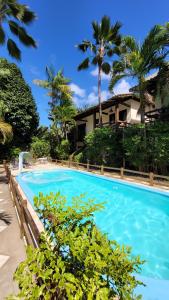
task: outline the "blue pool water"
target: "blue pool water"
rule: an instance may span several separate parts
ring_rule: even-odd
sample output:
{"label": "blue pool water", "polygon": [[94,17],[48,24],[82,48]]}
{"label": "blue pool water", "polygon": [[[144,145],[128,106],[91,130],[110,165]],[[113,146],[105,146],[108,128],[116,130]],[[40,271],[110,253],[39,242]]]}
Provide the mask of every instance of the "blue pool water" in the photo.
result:
{"label": "blue pool water", "polygon": [[62,169],[58,169],[50,171],[39,171],[23,173],[19,175],[17,179],[33,205],[33,196],[41,192],[47,194],[60,191],[62,195],[66,196],[70,203],[73,196],[77,196],[81,194],[85,194],[85,199],[95,199],[96,203],[105,202],[105,210],[95,213],[95,220],[100,229],[104,232],[108,233],[109,238],[117,240],[121,244],[125,244],[133,247],[132,253],[136,255],[141,255],[141,258],[146,260],[147,262],[143,268],[142,275],[150,278],[157,279],[169,280],[169,193],[165,192],[161,192],[151,189],[129,184],[116,180],[107,179],[107,178],[72,170]]}

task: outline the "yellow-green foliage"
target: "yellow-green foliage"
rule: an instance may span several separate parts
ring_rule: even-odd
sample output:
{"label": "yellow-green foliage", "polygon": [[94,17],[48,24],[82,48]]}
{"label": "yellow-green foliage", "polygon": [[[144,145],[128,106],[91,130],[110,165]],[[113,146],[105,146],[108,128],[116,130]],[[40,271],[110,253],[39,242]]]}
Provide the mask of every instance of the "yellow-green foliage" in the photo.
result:
{"label": "yellow-green foliage", "polygon": [[93,213],[98,210],[103,209],[103,205],[94,203],[93,201],[85,202],[79,197],[72,199],[71,206],[67,204],[67,200],[58,193],[55,195],[51,193],[48,197],[41,194],[34,199],[35,207],[44,225],[46,232],[41,235],[41,240],[39,248],[35,249],[29,247],[27,250],[27,259],[19,265],[14,277],[18,281],[20,289],[17,297],[9,299],[26,299],[24,300],[44,299],[49,300],[60,299],[86,299],[90,300],[94,299],[101,300],[115,299],[114,297],[119,296],[119,299],[141,299],[134,295],[134,290],[137,285],[142,283],[137,281],[134,274],[139,273],[142,262],[139,257],[131,257],[131,249],[124,246],[120,246],[114,241],[108,240],[107,235],[103,234],[97,227],[94,222]]}

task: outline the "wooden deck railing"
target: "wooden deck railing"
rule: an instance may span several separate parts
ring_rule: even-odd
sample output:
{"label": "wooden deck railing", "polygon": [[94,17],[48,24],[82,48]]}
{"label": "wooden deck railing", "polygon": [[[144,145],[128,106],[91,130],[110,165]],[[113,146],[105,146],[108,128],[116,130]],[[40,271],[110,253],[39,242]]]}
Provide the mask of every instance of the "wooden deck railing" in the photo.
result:
{"label": "wooden deck railing", "polygon": [[101,165],[96,165],[88,163],[81,163],[70,160],[62,160],[52,159],[52,162],[59,164],[63,166],[72,167],[78,169],[82,169],[87,171],[90,172],[98,171],[101,175],[109,175],[123,179],[134,179],[138,182],[143,183],[143,182],[147,183],[151,186],[157,185],[162,186],[169,187],[169,176],[165,176],[156,174],[152,172],[148,173],[134,170],[126,169],[122,167],[120,168],[112,167]]}
{"label": "wooden deck railing", "polygon": [[27,198],[25,200],[24,195],[22,195],[22,192],[14,176],[12,176],[11,172],[7,164],[4,161],[4,166],[11,194],[12,194],[13,205],[15,206],[17,212],[20,229],[20,234],[21,238],[25,237],[27,245],[31,245],[36,248],[37,247],[38,247],[40,235],[40,230],[39,230],[37,225],[28,208]]}

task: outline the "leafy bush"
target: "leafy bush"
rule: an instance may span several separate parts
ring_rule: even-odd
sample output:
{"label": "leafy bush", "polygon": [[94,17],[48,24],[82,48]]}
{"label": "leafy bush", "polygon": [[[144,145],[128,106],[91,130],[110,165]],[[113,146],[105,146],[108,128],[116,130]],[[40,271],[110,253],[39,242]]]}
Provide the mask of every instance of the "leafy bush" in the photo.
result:
{"label": "leafy bush", "polygon": [[68,140],[62,140],[57,147],[56,150],[57,157],[60,159],[68,159],[70,151],[70,145]]}
{"label": "leafy bush", "polygon": [[81,162],[83,162],[81,163],[86,162],[85,151],[81,152],[74,156],[74,160],[75,162],[79,162],[80,163]]}
{"label": "leafy bush", "polygon": [[12,159],[19,158],[19,154],[21,151],[22,150],[18,147],[12,147],[10,150],[10,158]]}
{"label": "leafy bush", "polygon": [[156,122],[156,123],[144,126],[137,125],[130,128],[126,128],[124,134],[124,151],[126,160],[130,167],[134,167],[140,170],[149,171],[153,171],[158,173],[160,172],[164,174],[167,173],[167,168],[169,168],[169,134],[168,136],[169,128],[169,122]]}
{"label": "leafy bush", "polygon": [[44,225],[46,231],[41,236],[40,248],[34,249],[30,247],[27,250],[27,259],[19,265],[14,277],[18,281],[20,289],[17,299],[48,299],[52,300],[75,299],[92,299],[104,300],[113,299],[118,296],[120,300],[127,299],[141,299],[134,295],[134,290],[138,284],[142,284],[135,277],[134,273],[140,272],[140,267],[142,263],[139,257],[131,257],[131,252],[130,248],[124,246],[120,247],[115,241],[109,241],[106,235],[101,233],[94,222],[93,213],[99,209],[103,209],[102,204],[94,204],[93,201],[85,202],[81,198],[77,197],[72,199],[72,205],[68,206],[65,198],[58,193],[55,195],[51,193],[48,197],[41,194],[34,199],[35,207],[38,214]]}
{"label": "leafy bush", "polygon": [[122,141],[119,138],[119,133],[112,130],[112,129],[108,127],[105,127],[101,128],[97,128],[92,132],[89,133],[85,138],[85,140],[86,150],[85,150],[87,158],[93,163],[103,164],[107,165],[111,165],[116,163],[116,165],[121,165],[121,157],[120,157],[122,153],[118,150],[121,148],[120,142]]}
{"label": "leafy bush", "polygon": [[31,152],[33,156],[34,157],[36,158],[45,157],[49,156],[50,152],[50,146],[48,142],[44,140],[41,140],[37,138],[35,138],[32,143],[31,146]]}

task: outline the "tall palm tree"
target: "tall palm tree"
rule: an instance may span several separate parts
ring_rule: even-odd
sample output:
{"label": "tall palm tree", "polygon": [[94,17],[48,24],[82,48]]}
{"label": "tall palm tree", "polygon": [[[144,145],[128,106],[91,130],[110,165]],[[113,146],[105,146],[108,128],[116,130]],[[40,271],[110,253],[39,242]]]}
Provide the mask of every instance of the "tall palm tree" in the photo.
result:
{"label": "tall palm tree", "polygon": [[1,100],[0,102],[0,142],[1,144],[5,144],[7,142],[11,141],[11,140],[13,136],[12,126],[9,124],[5,122],[5,114],[7,111],[7,109],[5,105]]}
{"label": "tall palm tree", "polygon": [[36,17],[35,15],[26,5],[18,3],[18,1],[16,0],[1,0],[0,3],[0,44],[2,45],[6,44],[9,54],[16,59],[19,60],[21,59],[21,52],[16,43],[13,39],[7,37],[7,35],[3,26],[6,22],[8,24],[10,32],[16,36],[22,44],[23,44],[28,47],[30,46],[35,47],[36,47],[36,43],[33,38],[29,35],[28,34],[26,30],[22,25],[22,24],[29,25]]}
{"label": "tall palm tree", "polygon": [[111,92],[118,81],[125,77],[132,77],[136,79],[138,84],[138,90],[140,97],[140,106],[141,122],[144,123],[145,121],[145,107],[148,100],[149,102],[149,95],[145,88],[147,83],[146,78],[152,71],[156,71],[165,65],[165,60],[168,54],[168,49],[166,48],[168,37],[167,27],[165,26],[155,25],[150,31],[145,39],[142,44],[138,43],[133,37],[129,36],[124,37],[122,41],[121,52],[119,60],[113,62],[112,71],[112,77],[109,88]]}
{"label": "tall palm tree", "polygon": [[39,79],[34,80],[34,82],[35,84],[48,90],[49,90],[48,96],[49,95],[51,99],[50,103],[49,101],[50,108],[50,112],[49,117],[51,117],[51,113],[57,104],[58,105],[62,105],[63,102],[70,103],[72,99],[72,92],[70,86],[69,87],[70,80],[64,77],[63,72],[63,70],[59,70],[56,74],[54,69],[52,66],[48,67],[47,65],[46,69],[46,73],[47,79],[45,80],[37,80]]}
{"label": "tall palm tree", "polygon": [[77,67],[79,71],[87,68],[91,65],[97,66],[98,70],[98,92],[99,112],[99,123],[102,127],[102,118],[101,95],[101,88],[102,72],[109,75],[111,68],[108,58],[113,56],[113,54],[116,54],[119,46],[121,42],[121,37],[119,31],[121,27],[120,22],[117,22],[113,25],[111,25],[110,17],[104,16],[99,24],[97,21],[92,22],[93,32],[93,40],[91,41],[87,40],[83,40],[82,43],[77,46],[80,51],[84,52],[88,52],[89,56]]}

